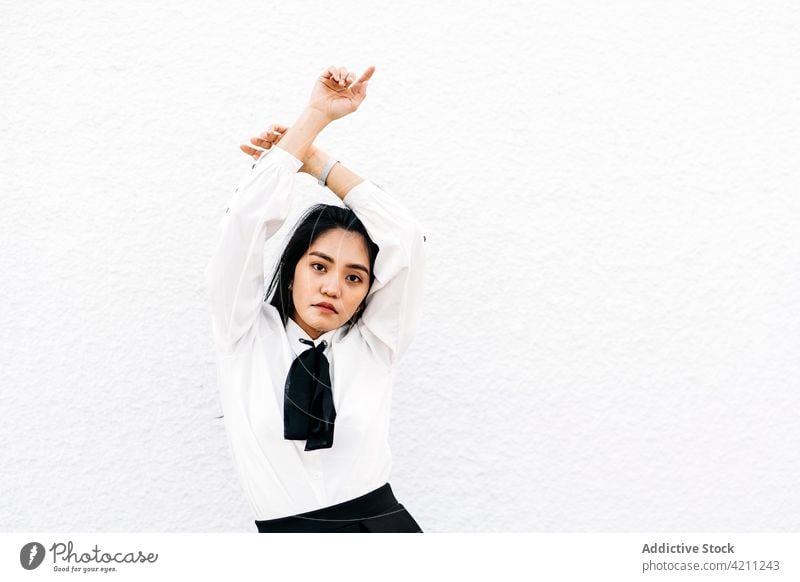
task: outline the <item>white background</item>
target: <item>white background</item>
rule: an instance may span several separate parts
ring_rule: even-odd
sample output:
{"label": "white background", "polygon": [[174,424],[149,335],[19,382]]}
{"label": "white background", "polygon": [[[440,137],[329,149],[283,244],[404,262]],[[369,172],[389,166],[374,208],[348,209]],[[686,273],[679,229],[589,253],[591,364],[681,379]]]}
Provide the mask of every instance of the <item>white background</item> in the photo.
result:
{"label": "white background", "polygon": [[377,67],[361,110],[327,128],[318,143],[395,192],[427,229],[429,261],[425,320],[398,373],[392,420],[393,490],[426,531],[791,531],[800,528],[800,423],[800,304],[800,133],[800,13],[793,2],[628,2],[300,2],[2,3],[0,119],[2,198],[0,213],[0,335],[1,339],[0,528],[4,531],[256,531],[231,462],[218,399],[210,325],[202,272],[216,241],[218,220],[250,160],[237,147],[273,122],[291,124],[304,106],[315,78],[326,66]]}

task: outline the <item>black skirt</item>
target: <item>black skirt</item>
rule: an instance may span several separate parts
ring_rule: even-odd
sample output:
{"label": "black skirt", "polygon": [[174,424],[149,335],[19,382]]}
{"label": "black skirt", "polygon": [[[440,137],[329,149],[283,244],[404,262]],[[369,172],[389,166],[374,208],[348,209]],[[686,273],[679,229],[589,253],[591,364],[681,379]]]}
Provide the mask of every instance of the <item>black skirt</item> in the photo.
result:
{"label": "black skirt", "polygon": [[290,516],[267,520],[255,520],[259,533],[282,533],[295,532],[318,533],[322,532],[345,533],[422,533],[421,528],[404,507],[395,497],[388,482],[382,486],[361,496],[323,508]]}

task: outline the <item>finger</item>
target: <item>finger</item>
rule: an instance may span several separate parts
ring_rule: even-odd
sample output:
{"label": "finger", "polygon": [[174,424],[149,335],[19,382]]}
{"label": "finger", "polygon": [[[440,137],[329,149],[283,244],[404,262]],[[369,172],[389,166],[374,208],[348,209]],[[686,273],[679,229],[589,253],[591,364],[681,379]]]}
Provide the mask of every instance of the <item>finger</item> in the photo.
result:
{"label": "finger", "polygon": [[243,152],[257,160],[263,152],[263,150],[260,150],[247,145],[242,144],[244,145],[240,145],[240,148]]}
{"label": "finger", "polygon": [[271,141],[258,137],[254,137],[250,140],[253,145],[266,149],[271,148],[273,144]]}
{"label": "finger", "polygon": [[272,139],[273,143],[277,144],[282,138],[288,129],[283,126],[280,126],[285,128],[282,130],[275,130],[274,135],[273,133]]}
{"label": "finger", "polygon": [[340,67],[338,70],[338,81],[341,86],[345,86],[345,78],[347,74],[347,69],[344,67]]}
{"label": "finger", "polygon": [[[259,145],[264,145],[260,142],[277,143],[288,129],[286,126],[279,124],[272,124],[269,129],[263,132],[250,140]],[[258,142],[252,140],[260,140]]]}
{"label": "finger", "polygon": [[325,72],[323,75],[323,78],[328,78],[332,79],[337,82],[338,82],[338,69],[334,66],[330,66]]}
{"label": "finger", "polygon": [[364,82],[357,86],[357,89],[353,92],[358,96],[359,104],[366,98],[367,92],[368,83]]}
{"label": "finger", "polygon": [[259,154],[263,152],[264,150],[263,149],[246,144],[242,144],[241,146],[240,144],[240,149],[249,155]]}
{"label": "finger", "polygon": [[267,133],[269,133],[273,136],[281,136],[284,132],[288,130],[287,126],[277,123],[273,123],[269,128]]}
{"label": "finger", "polygon": [[366,83],[372,76],[375,71],[375,67],[370,65],[359,78],[353,86],[355,88],[360,85]]}
{"label": "finger", "polygon": [[346,86],[350,86],[353,82],[355,80],[355,76],[352,72],[348,72],[346,76],[345,81]]}
{"label": "finger", "polygon": [[255,144],[260,146],[265,147],[266,144],[270,144],[274,139],[274,134],[268,131],[264,131],[258,136],[252,137],[250,141]]}
{"label": "finger", "polygon": [[275,129],[275,124],[272,124],[269,129],[262,133],[259,137],[263,140],[267,142],[273,142],[279,134]]}

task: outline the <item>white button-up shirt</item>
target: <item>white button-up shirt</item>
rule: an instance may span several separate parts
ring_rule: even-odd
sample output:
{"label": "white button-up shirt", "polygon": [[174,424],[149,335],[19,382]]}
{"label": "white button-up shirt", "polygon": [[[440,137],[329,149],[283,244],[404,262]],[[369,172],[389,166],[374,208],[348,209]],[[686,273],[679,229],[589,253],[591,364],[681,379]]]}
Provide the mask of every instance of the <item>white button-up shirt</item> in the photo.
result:
{"label": "white button-up shirt", "polygon": [[406,208],[384,190],[367,179],[351,189],[342,202],[355,212],[380,250],[374,265],[375,276],[362,317],[346,335],[343,327],[323,333],[313,344],[328,340],[324,353],[329,360],[336,417],[333,447],[305,452],[305,440],[285,440],[283,434],[284,383],[294,357],[311,346],[298,342],[299,338],[312,339],[290,318],[284,327],[277,310],[264,300],[264,243],[283,225],[292,205],[296,174],[303,162],[278,146],[261,155],[240,183],[221,222],[221,236],[205,272],[209,294],[221,400],[232,455],[246,497],[257,520],[272,519],[318,509],[362,495],[388,482],[393,461],[388,441],[394,369],[410,343],[420,318],[425,258],[423,229]]}

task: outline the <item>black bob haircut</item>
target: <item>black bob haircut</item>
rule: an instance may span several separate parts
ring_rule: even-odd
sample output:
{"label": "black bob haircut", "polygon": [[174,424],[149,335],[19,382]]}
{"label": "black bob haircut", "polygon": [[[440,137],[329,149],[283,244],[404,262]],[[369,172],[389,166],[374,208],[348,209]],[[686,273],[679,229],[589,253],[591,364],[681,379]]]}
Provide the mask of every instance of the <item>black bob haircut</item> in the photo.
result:
{"label": "black bob haircut", "polygon": [[[325,204],[316,204],[308,209],[298,221],[287,243],[272,277],[266,293],[265,302],[272,296],[269,304],[276,307],[284,326],[294,311],[292,292],[289,286],[293,279],[297,264],[318,237],[327,231],[338,228],[361,234],[366,242],[369,259],[369,281],[367,295],[374,281],[374,266],[379,248],[370,238],[364,225],[350,208]],[[363,308],[358,310],[347,323],[346,334],[361,317],[366,306],[362,303]]]}

